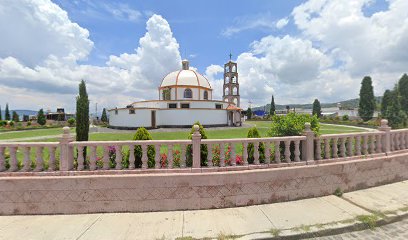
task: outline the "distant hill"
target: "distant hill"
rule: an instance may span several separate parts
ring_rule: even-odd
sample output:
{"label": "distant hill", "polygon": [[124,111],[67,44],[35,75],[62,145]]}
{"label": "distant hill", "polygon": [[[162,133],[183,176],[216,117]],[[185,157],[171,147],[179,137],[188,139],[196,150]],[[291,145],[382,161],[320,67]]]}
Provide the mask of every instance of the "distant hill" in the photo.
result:
{"label": "distant hill", "polygon": [[[21,120],[22,118],[22,116],[25,115],[37,115],[37,111],[29,110],[10,110],[10,115],[12,115],[12,112],[15,111],[20,117]],[[1,110],[2,116],[3,121],[5,117],[5,109],[2,108]]]}
{"label": "distant hill", "polygon": [[[359,98],[355,98],[357,99],[351,99],[334,103],[321,103],[321,108],[326,108],[337,107],[337,103],[340,103],[343,108],[351,109],[358,108],[359,102]],[[279,110],[284,110],[289,105],[291,109],[293,108],[312,109],[312,103],[308,104],[294,104],[276,105],[276,109]],[[270,107],[270,103],[265,106],[255,107],[252,109],[253,111],[258,110],[264,110],[269,111]],[[381,103],[382,98],[383,97],[379,96],[374,98],[376,98],[377,105]]]}

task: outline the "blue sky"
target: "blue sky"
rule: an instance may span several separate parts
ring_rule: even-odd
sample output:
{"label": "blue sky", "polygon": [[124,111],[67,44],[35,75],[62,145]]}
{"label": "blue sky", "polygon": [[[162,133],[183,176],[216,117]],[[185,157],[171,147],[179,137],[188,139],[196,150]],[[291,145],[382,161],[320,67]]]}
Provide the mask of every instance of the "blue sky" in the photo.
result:
{"label": "blue sky", "polygon": [[246,108],[250,100],[255,106],[269,103],[273,94],[277,104],[310,103],[316,98],[325,103],[358,97],[361,80],[367,75],[372,76],[375,95],[382,95],[386,88],[392,88],[401,75],[408,70],[408,0],[326,0],[184,1],[52,0],[1,0],[0,6],[0,107],[8,102],[12,109],[31,109],[64,107],[70,111],[75,111],[75,98],[80,80],[86,80],[90,99],[103,107],[121,107],[135,101],[156,99],[158,86],[165,75],[180,68],[181,58],[189,58],[191,66],[207,77],[212,85],[214,99],[220,99],[222,94],[222,65],[229,60],[229,52],[238,64],[241,100],[242,107]]}

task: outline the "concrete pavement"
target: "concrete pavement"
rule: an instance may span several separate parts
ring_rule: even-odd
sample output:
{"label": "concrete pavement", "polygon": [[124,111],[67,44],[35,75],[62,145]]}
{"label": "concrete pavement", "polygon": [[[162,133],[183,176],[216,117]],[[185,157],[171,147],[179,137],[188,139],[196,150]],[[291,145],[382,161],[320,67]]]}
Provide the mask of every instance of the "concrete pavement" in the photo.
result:
{"label": "concrete pavement", "polygon": [[136,213],[98,214],[70,215],[17,216],[0,216],[0,240],[23,239],[78,239],[82,240],[89,239],[194,239],[210,238],[219,239],[257,239],[279,237],[286,237],[301,238],[333,234],[363,227],[372,227],[373,223],[404,219],[408,212],[408,181],[406,181],[343,194],[341,198],[333,195],[324,197],[288,202],[236,208],[188,211]]}

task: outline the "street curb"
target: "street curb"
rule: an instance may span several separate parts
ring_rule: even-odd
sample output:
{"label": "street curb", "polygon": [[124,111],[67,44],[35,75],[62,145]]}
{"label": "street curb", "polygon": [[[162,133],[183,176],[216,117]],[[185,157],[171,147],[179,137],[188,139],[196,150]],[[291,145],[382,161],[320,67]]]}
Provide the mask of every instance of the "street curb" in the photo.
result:
{"label": "street curb", "polygon": [[[296,234],[285,236],[268,237],[264,238],[262,237],[257,239],[267,240],[268,239],[288,240],[297,239],[302,239],[329,236],[352,232],[356,231],[360,231],[370,229],[370,227],[365,223],[360,222],[351,225],[337,228],[327,229],[319,231],[311,232],[307,232]],[[388,216],[384,218],[377,220],[375,227],[380,227],[389,224],[401,221],[408,217],[408,212],[402,214],[394,216]]]}

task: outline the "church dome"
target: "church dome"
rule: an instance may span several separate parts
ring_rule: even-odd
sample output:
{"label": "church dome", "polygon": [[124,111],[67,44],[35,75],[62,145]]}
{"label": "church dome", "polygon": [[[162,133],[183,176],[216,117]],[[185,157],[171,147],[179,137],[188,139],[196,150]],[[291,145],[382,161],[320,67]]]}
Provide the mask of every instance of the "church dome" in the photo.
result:
{"label": "church dome", "polygon": [[187,60],[183,60],[182,63],[182,70],[172,72],[165,76],[160,86],[160,88],[170,87],[177,86],[181,86],[185,87],[187,86],[194,87],[199,87],[209,89],[211,89],[211,86],[206,78],[199,73],[191,69],[189,69],[189,63]]}

